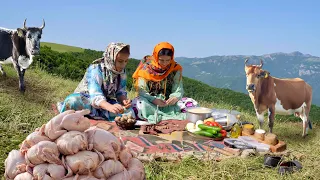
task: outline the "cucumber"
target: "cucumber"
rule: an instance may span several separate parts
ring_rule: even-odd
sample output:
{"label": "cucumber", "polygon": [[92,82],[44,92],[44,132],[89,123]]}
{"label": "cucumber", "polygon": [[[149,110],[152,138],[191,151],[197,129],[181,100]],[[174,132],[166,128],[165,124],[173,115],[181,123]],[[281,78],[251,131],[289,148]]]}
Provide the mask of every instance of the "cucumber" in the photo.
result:
{"label": "cucumber", "polygon": [[199,124],[198,127],[203,130],[214,130],[218,132],[220,132],[221,128],[220,127],[212,126],[208,126],[203,124]]}
{"label": "cucumber", "polygon": [[199,131],[195,131],[194,134],[195,134],[208,137],[213,137],[213,134],[209,132],[201,130]]}
{"label": "cucumber", "polygon": [[214,139],[215,138],[219,138],[222,137],[222,134],[220,132],[216,134],[213,134]]}
{"label": "cucumber", "polygon": [[209,130],[204,130],[211,133],[214,135],[217,134],[218,131],[217,131],[213,129],[207,129]]}

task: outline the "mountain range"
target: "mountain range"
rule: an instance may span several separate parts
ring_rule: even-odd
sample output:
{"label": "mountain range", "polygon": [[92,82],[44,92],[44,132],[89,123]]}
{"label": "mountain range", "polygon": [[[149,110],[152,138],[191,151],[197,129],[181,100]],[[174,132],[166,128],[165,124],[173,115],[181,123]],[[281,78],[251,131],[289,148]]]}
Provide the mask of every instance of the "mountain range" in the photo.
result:
{"label": "mountain range", "polygon": [[282,53],[282,52],[260,55],[262,56],[250,55],[237,55],[211,56],[202,58],[198,58],[176,57],[175,60],[184,67],[183,75],[190,78],[196,79],[212,86],[220,88],[225,88],[240,92],[247,93],[245,88],[246,82],[244,68],[244,62],[246,58],[249,58],[248,64],[260,64],[260,59],[264,61],[263,69],[269,71],[272,76],[280,78],[291,78],[298,77],[303,79],[313,87],[313,104],[320,105],[320,57],[310,55],[296,51],[289,53]]}

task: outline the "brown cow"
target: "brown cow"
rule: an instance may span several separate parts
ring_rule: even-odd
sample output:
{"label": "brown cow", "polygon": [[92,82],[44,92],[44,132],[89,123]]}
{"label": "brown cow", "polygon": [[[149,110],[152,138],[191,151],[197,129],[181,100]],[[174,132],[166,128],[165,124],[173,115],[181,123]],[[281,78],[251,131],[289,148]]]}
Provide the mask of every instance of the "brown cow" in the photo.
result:
{"label": "brown cow", "polygon": [[267,71],[262,69],[263,63],[262,59],[260,62],[260,65],[247,65],[248,58],[245,61],[246,84],[246,88],[248,92],[254,106],[259,123],[259,128],[262,128],[264,120],[264,114],[268,111],[269,128],[269,132],[272,133],[273,126],[274,122],[275,114],[284,115],[294,115],[301,118],[303,122],[303,131],[302,136],[305,137],[308,133],[308,129],[307,125],[309,124],[309,128],[312,129],[311,122],[309,118],[309,114],[312,102],[312,87],[303,80],[299,78],[286,79],[282,79],[270,76],[270,73]]}

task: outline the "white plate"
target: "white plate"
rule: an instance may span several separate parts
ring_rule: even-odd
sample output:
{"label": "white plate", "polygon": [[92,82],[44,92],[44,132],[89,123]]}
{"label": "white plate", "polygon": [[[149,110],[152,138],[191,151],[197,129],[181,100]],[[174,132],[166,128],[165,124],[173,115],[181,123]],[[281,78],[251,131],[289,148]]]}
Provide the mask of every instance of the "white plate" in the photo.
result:
{"label": "white plate", "polygon": [[152,125],[152,124],[146,121],[136,120],[138,121],[134,124],[137,126],[148,125]]}

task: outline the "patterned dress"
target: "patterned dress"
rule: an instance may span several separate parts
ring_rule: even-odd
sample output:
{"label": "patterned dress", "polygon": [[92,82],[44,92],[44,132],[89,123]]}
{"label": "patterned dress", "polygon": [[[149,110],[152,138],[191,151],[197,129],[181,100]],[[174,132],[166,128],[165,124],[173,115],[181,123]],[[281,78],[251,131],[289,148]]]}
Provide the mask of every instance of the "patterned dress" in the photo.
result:
{"label": "patterned dress", "polygon": [[[139,88],[138,97],[135,98],[132,103],[132,108],[135,114],[138,119],[146,120],[150,123],[155,124],[163,120],[175,119],[176,120],[185,120],[186,116],[185,109],[191,107],[197,107],[198,103],[191,98],[183,97],[184,93],[183,84],[182,80],[180,80],[180,71],[175,71],[170,74],[163,80],[158,83],[150,81],[148,83],[142,78],[138,78],[138,82]],[[158,112],[156,113],[157,106],[151,102],[156,98],[165,100],[171,97],[176,97],[180,100],[174,105],[163,107],[159,107]],[[166,94],[163,93],[166,92]]]}
{"label": "patterned dress", "polygon": [[[125,70],[122,74],[111,76],[103,76],[102,66],[100,62],[99,64],[91,64],[88,68],[86,73],[73,94],[70,94],[61,104],[60,113],[70,109],[78,110],[85,109],[90,109],[91,111],[90,116],[95,119],[106,119],[110,121],[113,121],[116,115],[103,109],[99,108],[98,104],[103,100],[105,100],[111,104],[118,103],[117,98],[122,95],[127,96],[126,88],[126,84],[127,78]],[[106,78],[111,78],[113,80],[106,80]]]}

